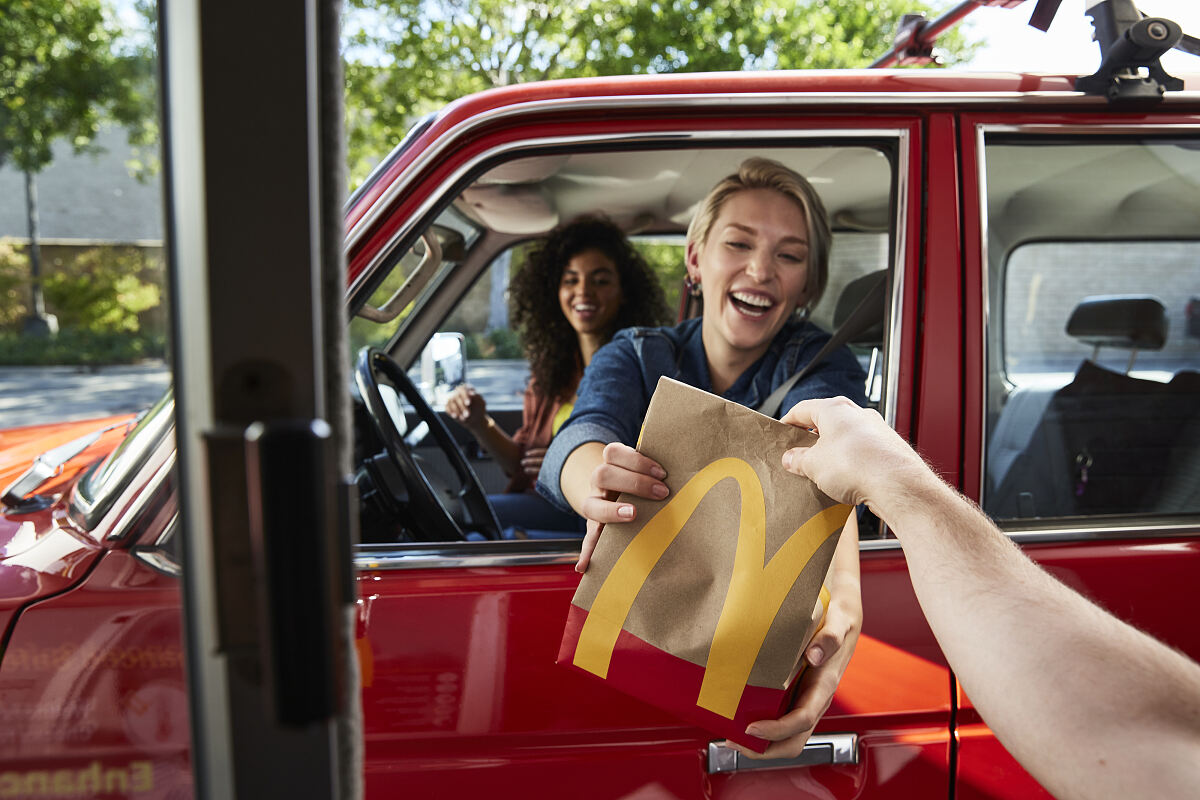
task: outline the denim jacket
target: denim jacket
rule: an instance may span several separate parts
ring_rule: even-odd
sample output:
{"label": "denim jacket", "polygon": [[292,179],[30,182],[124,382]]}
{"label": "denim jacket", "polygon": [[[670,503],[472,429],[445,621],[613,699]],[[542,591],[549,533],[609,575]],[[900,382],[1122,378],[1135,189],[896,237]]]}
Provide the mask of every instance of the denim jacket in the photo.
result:
{"label": "denim jacket", "polygon": [[[618,441],[634,447],[658,379],[666,376],[709,392],[713,391],[701,334],[701,318],[692,318],[673,327],[624,329],[597,351],[583,375],[572,414],[553,439],[540,469],[536,490],[565,512],[571,510],[560,488],[560,475],[567,456],[586,441],[610,442]],[[765,354],[739,377],[722,397],[755,409],[777,388],[814,357],[831,336],[809,322],[789,321],[776,336]],[[780,407],[780,416],[800,400],[843,395],[865,406],[863,369],[847,348],[839,348],[791,389]]]}

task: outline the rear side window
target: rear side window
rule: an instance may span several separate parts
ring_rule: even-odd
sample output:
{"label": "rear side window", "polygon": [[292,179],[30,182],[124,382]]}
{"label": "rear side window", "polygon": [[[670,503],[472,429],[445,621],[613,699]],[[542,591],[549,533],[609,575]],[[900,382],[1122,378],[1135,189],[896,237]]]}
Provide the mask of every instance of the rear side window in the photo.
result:
{"label": "rear side window", "polygon": [[[989,248],[988,425],[983,502],[986,512],[1001,520],[1137,515],[1141,518],[1200,513],[1200,242],[1184,239],[1198,232],[1177,210],[1200,206],[1200,152],[1187,143],[1160,141],[1046,143],[1003,141],[987,150]],[[1002,251],[1003,243],[1041,235],[1065,239],[1031,241]]]}

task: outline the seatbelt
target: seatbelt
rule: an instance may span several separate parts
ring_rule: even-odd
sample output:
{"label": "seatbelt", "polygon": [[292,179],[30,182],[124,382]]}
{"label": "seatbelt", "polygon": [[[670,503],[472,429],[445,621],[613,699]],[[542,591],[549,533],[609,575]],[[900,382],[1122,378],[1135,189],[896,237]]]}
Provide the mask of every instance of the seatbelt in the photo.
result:
{"label": "seatbelt", "polygon": [[887,271],[881,271],[876,282],[868,291],[819,352],[801,369],[769,395],[757,409],[761,413],[773,418],[777,416],[781,405],[788,392],[806,375],[825,360],[833,351],[841,347],[884,317]]}

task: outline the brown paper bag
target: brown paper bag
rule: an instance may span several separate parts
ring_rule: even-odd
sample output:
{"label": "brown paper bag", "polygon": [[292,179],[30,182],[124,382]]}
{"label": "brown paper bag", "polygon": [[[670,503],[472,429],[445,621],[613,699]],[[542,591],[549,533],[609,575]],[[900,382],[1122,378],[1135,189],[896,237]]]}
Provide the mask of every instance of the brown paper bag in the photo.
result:
{"label": "brown paper bag", "polygon": [[802,665],[802,653],[823,620],[829,597],[823,584],[850,507],[835,503],[810,481],[783,470],[780,457],[788,448],[811,445],[816,436],[677,381],[662,378],[652,398],[637,449],[664,466],[670,494],[664,502],[621,496],[637,508],[636,522],[606,525],[572,602],[558,660],[712,732],[761,752],[769,742],[744,733],[750,721],[778,718],[789,706]]}

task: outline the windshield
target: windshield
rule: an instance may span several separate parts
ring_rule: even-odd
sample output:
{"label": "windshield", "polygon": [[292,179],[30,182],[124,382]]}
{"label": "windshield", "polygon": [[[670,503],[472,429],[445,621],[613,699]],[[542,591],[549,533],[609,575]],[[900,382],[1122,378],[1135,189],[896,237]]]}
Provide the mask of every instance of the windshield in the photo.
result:
{"label": "windshield", "polygon": [[79,483],[74,499],[75,510],[82,514],[90,526],[102,516],[155,448],[173,430],[174,416],[173,390],[168,390],[121,442],[106,458],[87,471]]}

